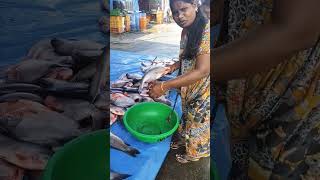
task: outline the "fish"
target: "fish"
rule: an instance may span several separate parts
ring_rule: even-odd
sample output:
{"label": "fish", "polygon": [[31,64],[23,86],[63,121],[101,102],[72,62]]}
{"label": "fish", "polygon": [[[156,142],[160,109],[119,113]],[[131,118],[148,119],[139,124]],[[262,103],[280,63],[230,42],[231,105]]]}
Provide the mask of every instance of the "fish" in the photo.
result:
{"label": "fish", "polygon": [[71,68],[59,67],[58,68],[54,68],[50,70],[50,72],[46,75],[46,79],[47,78],[62,80],[70,80],[72,78],[73,74],[73,70]]}
{"label": "fish", "polygon": [[0,97],[0,103],[3,102],[7,102],[16,101],[20,99],[24,99],[33,101],[41,103],[43,102],[43,99],[39,96],[35,94],[29,93],[19,92],[15,92],[17,93],[13,93],[2,95]]}
{"label": "fish", "polygon": [[111,109],[109,108],[110,94],[108,91],[100,94],[99,94],[94,103],[95,107],[102,110],[107,110]]}
{"label": "fish", "polygon": [[72,82],[76,82],[87,81],[91,79],[93,77],[96,72],[96,65],[97,64],[93,63],[84,68],[79,70],[72,78],[70,81]]}
{"label": "fish", "polygon": [[140,94],[136,93],[128,93],[127,96],[134,100],[136,103],[139,102],[140,102],[144,99],[143,98]]}
{"label": "fish", "polygon": [[107,81],[109,81],[109,74],[108,72],[110,68],[109,57],[110,59],[109,53],[110,55],[110,49],[106,47],[105,47],[102,54],[99,59],[96,63],[97,66],[96,67],[97,70],[94,76],[90,85],[89,93],[90,99],[91,97],[91,102],[94,102],[98,94],[100,94],[102,89],[104,89],[105,86]]}
{"label": "fish", "polygon": [[129,146],[128,144],[124,143],[124,141],[120,138],[111,132],[110,133],[110,143],[111,147],[114,147],[112,148],[117,149],[126,153],[131,156],[136,157],[137,154],[140,154],[140,152],[136,149]]}
{"label": "fish", "polygon": [[72,56],[72,57],[75,62],[74,69],[77,71],[81,69],[86,68],[88,65],[96,63],[99,59],[101,55],[103,52],[103,50],[85,50],[87,51],[83,51],[75,52]]}
{"label": "fish", "polygon": [[128,79],[139,80],[143,79],[142,78],[142,75],[141,75],[137,73],[127,73],[126,76]]}
{"label": "fish", "polygon": [[124,174],[120,174],[112,170],[110,170],[110,180],[121,180],[126,179],[132,175]]}
{"label": "fish", "polygon": [[93,41],[85,40],[71,40],[59,38],[55,38],[51,39],[51,46],[56,50],[54,51],[60,55],[67,56],[71,56],[78,52],[82,51],[91,50],[100,50],[104,48],[104,45]]}
{"label": "fish", "polygon": [[141,101],[146,102],[154,102],[154,100],[150,97],[143,97],[143,100]]}
{"label": "fish", "polygon": [[43,91],[43,88],[39,86],[34,84],[22,83],[3,83],[5,84],[0,84],[0,94],[6,94],[18,92],[24,92],[35,93],[39,93]]}
{"label": "fish", "polygon": [[157,80],[158,79],[165,75],[167,72],[167,68],[165,67],[157,67],[152,69],[151,69],[146,73],[144,75],[142,79],[141,84],[139,88],[139,92],[142,92],[142,90],[145,85],[145,83],[146,83]]}
{"label": "fish", "polygon": [[113,104],[119,107],[126,107],[124,108],[131,106],[135,104],[135,101],[132,99],[128,97],[121,93],[112,93],[110,97],[112,104]]}
{"label": "fish", "polygon": [[132,82],[132,80],[118,80],[111,83],[111,85],[112,88],[120,88],[125,86],[128,82]]}
{"label": "fish", "polygon": [[110,126],[115,122],[117,121],[118,117],[116,114],[110,112]]}
{"label": "fish", "polygon": [[47,91],[53,92],[64,93],[70,93],[75,92],[78,90],[82,90],[87,92],[89,88],[89,84],[85,83],[77,82],[71,82],[49,78],[42,78],[40,81],[41,85],[42,83],[43,85]]}
{"label": "fish", "polygon": [[13,67],[9,68],[7,72],[7,79],[8,81],[19,82],[32,83],[44,76],[48,73],[51,68],[58,67],[70,67],[70,65],[59,64],[59,63],[47,61],[42,61],[31,59],[29,60],[23,61]]}
{"label": "fish", "polygon": [[171,106],[172,102],[164,96],[163,96],[153,99],[157,102],[160,102],[165,104],[169,106]]}
{"label": "fish", "polygon": [[21,168],[16,166],[9,163],[4,160],[0,159],[0,179],[3,180],[22,180],[24,176],[24,170]]}
{"label": "fish", "polygon": [[79,129],[79,125],[73,120],[57,112],[51,110],[45,106],[39,103],[27,100],[19,100],[15,102],[8,102],[0,103],[0,126],[9,134],[13,137],[20,140],[37,144],[42,145],[54,145],[58,144],[63,143],[76,137],[82,134]]}
{"label": "fish", "polygon": [[27,170],[44,170],[49,159],[53,152],[49,149],[35,144],[19,141],[1,134],[0,135],[0,159],[2,159],[12,164]]}
{"label": "fish", "polygon": [[115,106],[111,104],[110,107],[110,112],[116,115],[122,116],[126,113],[125,112],[124,108]]}

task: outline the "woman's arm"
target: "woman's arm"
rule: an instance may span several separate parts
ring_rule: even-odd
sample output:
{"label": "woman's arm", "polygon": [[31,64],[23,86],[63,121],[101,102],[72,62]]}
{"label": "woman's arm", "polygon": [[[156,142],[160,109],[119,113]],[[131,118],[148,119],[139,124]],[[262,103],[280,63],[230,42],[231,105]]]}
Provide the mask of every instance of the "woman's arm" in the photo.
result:
{"label": "woman's arm", "polygon": [[245,76],[267,70],[281,63],[285,58],[298,51],[311,47],[315,42],[320,33],[320,12],[318,8],[320,7],[320,0],[275,0],[275,2],[272,17],[272,23],[263,25],[260,26],[248,33],[243,37],[235,41],[214,50],[211,56],[213,60],[211,72],[215,80],[220,81],[228,80],[245,77]]}

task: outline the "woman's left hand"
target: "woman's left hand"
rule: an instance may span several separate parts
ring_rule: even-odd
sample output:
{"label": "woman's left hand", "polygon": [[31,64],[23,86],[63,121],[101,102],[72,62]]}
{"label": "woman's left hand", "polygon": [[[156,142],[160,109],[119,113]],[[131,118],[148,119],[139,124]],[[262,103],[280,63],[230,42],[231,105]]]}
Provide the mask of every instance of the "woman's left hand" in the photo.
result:
{"label": "woman's left hand", "polygon": [[163,84],[161,88],[161,83],[153,82],[151,82],[149,86],[149,96],[154,99],[159,97],[165,94],[167,90],[164,86]]}

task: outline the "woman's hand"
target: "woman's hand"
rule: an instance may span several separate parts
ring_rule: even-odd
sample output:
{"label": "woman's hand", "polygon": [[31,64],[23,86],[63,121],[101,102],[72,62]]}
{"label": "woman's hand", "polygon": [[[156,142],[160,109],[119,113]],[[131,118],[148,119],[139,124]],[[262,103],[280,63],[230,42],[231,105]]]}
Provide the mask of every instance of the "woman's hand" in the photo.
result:
{"label": "woman's hand", "polygon": [[160,83],[156,82],[151,82],[149,85],[149,96],[154,99],[157,98],[158,98],[166,93],[167,89],[168,90],[166,86],[165,88],[164,82]]}

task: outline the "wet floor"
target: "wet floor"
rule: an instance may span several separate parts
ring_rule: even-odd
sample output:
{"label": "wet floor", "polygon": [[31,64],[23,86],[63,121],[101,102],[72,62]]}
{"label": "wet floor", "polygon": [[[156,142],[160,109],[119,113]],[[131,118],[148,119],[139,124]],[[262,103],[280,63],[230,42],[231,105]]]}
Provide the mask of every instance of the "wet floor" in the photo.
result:
{"label": "wet floor", "polygon": [[[121,50],[131,52],[150,55],[159,56],[178,57],[179,50],[179,46],[181,30],[177,25],[173,23],[174,24],[164,24],[155,26],[147,32],[143,33],[138,32],[134,33],[127,33],[119,35],[112,34],[110,41],[111,41],[111,49]],[[170,150],[157,176],[156,180],[210,180],[210,158],[203,158],[196,162],[192,162],[185,164],[181,164],[177,162],[175,158],[175,154],[183,151],[183,148],[178,150]]]}

